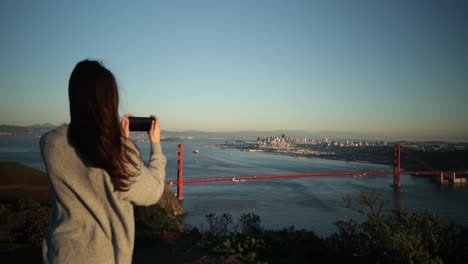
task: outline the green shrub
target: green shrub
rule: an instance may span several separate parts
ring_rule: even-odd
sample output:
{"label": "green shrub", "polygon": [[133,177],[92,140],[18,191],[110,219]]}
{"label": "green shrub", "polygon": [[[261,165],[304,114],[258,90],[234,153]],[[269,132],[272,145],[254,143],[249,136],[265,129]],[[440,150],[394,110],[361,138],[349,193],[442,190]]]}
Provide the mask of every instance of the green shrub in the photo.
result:
{"label": "green shrub", "polygon": [[182,226],[181,220],[177,218],[173,212],[169,212],[164,208],[156,204],[151,206],[143,207],[135,207],[135,221],[137,225],[146,228],[154,229],[158,230],[175,231],[182,231]]}
{"label": "green shrub", "polygon": [[462,228],[450,221],[442,221],[430,212],[423,212],[409,213],[404,210],[396,210],[384,215],[385,209],[381,197],[377,194],[368,194],[362,193],[353,201],[347,197],[346,206],[366,215],[366,219],[361,223],[351,220],[341,220],[336,223],[339,231],[326,239],[331,252],[340,252],[342,258],[351,258],[357,261],[388,263],[443,263],[443,258],[447,259],[447,252],[456,245],[453,241],[460,237]]}
{"label": "green shrub", "polygon": [[316,262],[322,259],[323,251],[323,240],[316,235],[313,231],[303,230],[296,230],[293,225],[290,227],[275,231],[264,231],[262,238],[264,238],[266,242],[266,249],[261,252],[261,256],[273,262],[282,263],[307,263]]}
{"label": "green shrub", "polygon": [[9,220],[12,213],[12,209],[10,204],[0,203],[0,226],[8,225],[9,224]]}
{"label": "green shrub", "polygon": [[260,217],[251,213],[242,215],[239,219],[240,232],[227,232],[232,224],[232,216],[227,213],[218,216],[214,214],[206,215],[209,228],[198,236],[197,246],[202,249],[250,263],[257,263],[265,260],[271,263],[311,263],[315,262],[358,263],[468,263],[468,230],[450,220],[442,220],[430,212],[420,212],[410,213],[404,210],[387,210],[388,203],[382,199],[381,194],[371,193],[362,193],[356,197],[347,196],[344,198],[346,207],[365,215],[364,219],[359,222],[353,219],[336,221],[337,232],[325,238],[318,237],[314,232],[305,230],[296,230],[292,227],[277,231],[262,230]]}
{"label": "green shrub", "polygon": [[32,200],[19,200],[11,203],[11,213],[8,218],[6,226],[13,241],[11,242],[26,244],[33,246],[40,246],[44,237],[48,225],[50,220],[50,208]]}
{"label": "green shrub", "polygon": [[218,216],[216,214],[213,213],[205,215],[209,226],[209,228],[206,232],[207,235],[215,237],[222,237],[228,235],[229,230],[233,223],[232,216],[232,215],[228,213],[224,213]]}
{"label": "green shrub", "polygon": [[261,234],[263,230],[261,226],[261,221],[259,216],[252,213],[248,213],[246,214],[242,214],[239,220],[240,223],[241,233],[245,235],[259,235]]}
{"label": "green shrub", "polygon": [[258,237],[262,229],[260,225],[260,217],[254,214],[244,214],[240,217],[239,221],[241,225],[242,233],[235,232],[231,232],[233,225],[232,216],[228,213],[217,215],[213,213],[206,216],[209,228],[205,232],[202,243],[198,244],[207,249],[208,249],[212,252],[225,255],[231,258],[238,258],[250,262],[254,262],[258,260],[259,253],[266,248],[266,244],[263,238]]}

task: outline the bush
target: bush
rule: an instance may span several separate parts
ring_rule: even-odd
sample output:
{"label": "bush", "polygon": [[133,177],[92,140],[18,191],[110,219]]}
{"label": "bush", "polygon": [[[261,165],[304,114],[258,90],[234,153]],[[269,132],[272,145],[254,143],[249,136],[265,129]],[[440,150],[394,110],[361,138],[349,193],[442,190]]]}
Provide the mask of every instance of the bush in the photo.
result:
{"label": "bush", "polygon": [[241,229],[241,233],[245,235],[260,235],[262,232],[261,221],[259,216],[252,213],[248,213],[246,214],[242,214],[239,220]]}
{"label": "bush", "polygon": [[321,263],[323,252],[323,240],[316,235],[313,231],[303,230],[296,230],[293,225],[291,227],[276,231],[264,231],[264,238],[267,244],[266,248],[261,255],[275,262],[286,263],[306,263],[317,262]]}
{"label": "bush", "polygon": [[12,206],[9,204],[0,203],[0,226],[8,225],[9,224],[9,220],[12,213]]}
{"label": "bush", "polygon": [[9,205],[11,212],[7,220],[1,220],[6,222],[6,227],[9,231],[12,241],[12,242],[26,244],[37,247],[41,245],[49,223],[50,213],[50,208],[32,200],[18,200]]}
{"label": "bush", "polygon": [[380,196],[376,194],[368,194],[362,193],[354,202],[347,197],[346,206],[362,213],[366,215],[366,219],[361,223],[351,220],[341,220],[336,223],[339,231],[327,239],[331,252],[341,252],[340,257],[347,259],[351,258],[358,262],[403,263],[441,263],[448,259],[447,253],[457,246],[453,241],[461,236],[462,228],[451,221],[442,221],[430,212],[409,213],[404,210],[391,211],[391,214],[384,214],[385,210],[380,205],[384,204]]}
{"label": "bush", "polygon": [[239,220],[240,232],[228,232],[232,219],[231,215],[227,213],[217,216],[213,214],[206,215],[210,228],[199,236],[197,246],[225,256],[249,262],[267,261],[274,263],[302,263],[321,262],[354,263],[468,263],[468,230],[450,220],[441,220],[434,214],[430,212],[422,212],[410,213],[404,210],[386,210],[387,202],[382,199],[381,195],[374,193],[362,193],[357,197],[345,196],[345,206],[364,215],[362,222],[358,222],[352,219],[346,220],[340,220],[336,222],[337,232],[325,238],[318,237],[314,232],[305,230],[296,230],[292,227],[277,231],[262,230],[260,217],[251,213],[242,215]]}
{"label": "bush", "polygon": [[135,207],[135,221],[137,225],[146,228],[158,230],[173,231],[182,231],[183,226],[180,220],[173,212],[168,212],[168,210],[156,204],[151,206],[143,207]]}
{"label": "bush", "polygon": [[232,217],[232,215],[228,213],[224,213],[219,216],[213,213],[205,215],[209,226],[209,228],[206,232],[207,235],[215,237],[222,237],[227,235],[230,230],[230,225],[231,227],[233,222]]}

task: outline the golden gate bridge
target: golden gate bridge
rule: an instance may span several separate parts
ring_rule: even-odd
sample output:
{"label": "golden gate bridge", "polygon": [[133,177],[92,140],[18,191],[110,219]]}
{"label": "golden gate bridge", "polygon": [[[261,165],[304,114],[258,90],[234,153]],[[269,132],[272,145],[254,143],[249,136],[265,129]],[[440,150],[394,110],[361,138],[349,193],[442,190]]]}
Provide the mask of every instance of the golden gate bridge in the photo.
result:
{"label": "golden gate bridge", "polygon": [[[177,180],[171,180],[165,181],[166,184],[171,185],[177,185],[177,197],[180,201],[184,199],[184,184],[196,184],[216,182],[239,182],[257,180],[289,179],[294,178],[332,177],[359,176],[393,176],[393,187],[397,189],[401,187],[401,175],[423,175],[427,176],[434,175],[439,175],[441,184],[448,181],[457,182],[457,176],[468,174],[466,171],[401,171],[401,144],[394,144],[393,155],[393,171],[389,171],[343,172],[320,172],[308,173],[286,174],[264,175],[234,176],[188,179],[184,179],[183,152],[183,144],[178,144],[178,163]],[[207,158],[213,159],[229,165],[233,164],[223,161],[221,161],[205,154]],[[466,178],[459,178],[459,181],[466,181]]]}

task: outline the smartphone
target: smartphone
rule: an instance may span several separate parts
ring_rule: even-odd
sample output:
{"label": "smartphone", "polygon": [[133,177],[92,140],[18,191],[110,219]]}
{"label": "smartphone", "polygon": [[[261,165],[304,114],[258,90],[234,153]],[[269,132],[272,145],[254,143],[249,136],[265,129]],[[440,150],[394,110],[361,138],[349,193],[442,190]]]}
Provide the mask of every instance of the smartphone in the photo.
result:
{"label": "smartphone", "polygon": [[146,132],[150,130],[153,119],[154,118],[148,117],[129,117],[129,127],[130,131],[146,131]]}

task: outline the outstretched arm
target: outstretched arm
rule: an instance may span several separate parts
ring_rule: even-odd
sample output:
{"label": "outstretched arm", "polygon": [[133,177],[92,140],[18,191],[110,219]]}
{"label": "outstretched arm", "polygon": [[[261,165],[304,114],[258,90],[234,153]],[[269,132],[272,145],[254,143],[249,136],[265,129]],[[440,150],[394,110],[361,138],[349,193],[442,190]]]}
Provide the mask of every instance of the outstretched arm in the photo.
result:
{"label": "outstretched arm", "polygon": [[[132,148],[137,155],[132,155],[132,159],[137,164],[136,168],[130,165],[127,167],[127,171],[134,176],[129,179],[134,182],[130,184],[128,192],[119,192],[120,197],[130,201],[136,205],[151,205],[158,202],[164,191],[165,169],[166,159],[162,152],[160,141],[160,129],[159,120],[156,116],[152,115],[153,121],[150,130],[148,133],[151,144],[151,149],[150,160],[147,167],[143,162],[135,145],[128,139],[125,140],[125,144]],[[128,117],[131,115],[125,115],[122,121],[122,127],[125,136],[128,131]]]}

